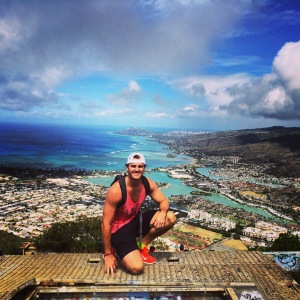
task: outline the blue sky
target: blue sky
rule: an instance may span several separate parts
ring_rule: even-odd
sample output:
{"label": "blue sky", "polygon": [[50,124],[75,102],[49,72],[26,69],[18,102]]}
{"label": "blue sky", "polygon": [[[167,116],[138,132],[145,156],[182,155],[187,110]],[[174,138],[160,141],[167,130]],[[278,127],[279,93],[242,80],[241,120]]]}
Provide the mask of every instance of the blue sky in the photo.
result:
{"label": "blue sky", "polygon": [[229,130],[275,126],[300,126],[300,2],[292,0],[281,1],[259,0],[126,0],[87,0],[83,1],[69,0],[0,0],[0,119],[7,122],[65,123],[174,128],[200,130]]}

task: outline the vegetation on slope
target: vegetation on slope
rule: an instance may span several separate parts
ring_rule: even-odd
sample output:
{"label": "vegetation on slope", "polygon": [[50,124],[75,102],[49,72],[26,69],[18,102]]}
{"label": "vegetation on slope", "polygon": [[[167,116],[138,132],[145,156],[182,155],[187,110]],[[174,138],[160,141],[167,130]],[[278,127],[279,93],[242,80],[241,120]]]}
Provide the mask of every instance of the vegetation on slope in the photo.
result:
{"label": "vegetation on slope", "polygon": [[4,255],[5,254],[15,255],[22,254],[21,243],[24,242],[24,239],[16,236],[10,233],[8,233],[5,231],[0,231],[0,254]]}
{"label": "vegetation on slope", "polygon": [[101,218],[91,218],[83,217],[76,221],[70,221],[62,223],[57,223],[53,224],[51,228],[44,232],[44,234],[36,238],[34,242],[38,252],[75,253],[97,253],[102,251],[103,245],[102,241],[101,222]]}

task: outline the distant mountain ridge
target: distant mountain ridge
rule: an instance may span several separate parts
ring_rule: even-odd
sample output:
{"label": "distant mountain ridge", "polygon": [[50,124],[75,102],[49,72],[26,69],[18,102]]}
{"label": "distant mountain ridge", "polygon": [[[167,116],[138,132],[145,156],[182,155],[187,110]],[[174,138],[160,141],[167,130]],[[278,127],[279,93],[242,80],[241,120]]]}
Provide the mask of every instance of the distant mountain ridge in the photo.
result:
{"label": "distant mountain ridge", "polygon": [[167,144],[172,150],[181,151],[195,158],[199,158],[204,155],[225,156],[235,155],[241,157],[241,162],[252,163],[266,164],[270,165],[269,173],[282,177],[300,177],[300,128],[296,127],[291,127],[273,126],[275,127],[252,129],[238,130],[219,132],[193,134],[179,135],[156,134],[153,136],[165,144]]}

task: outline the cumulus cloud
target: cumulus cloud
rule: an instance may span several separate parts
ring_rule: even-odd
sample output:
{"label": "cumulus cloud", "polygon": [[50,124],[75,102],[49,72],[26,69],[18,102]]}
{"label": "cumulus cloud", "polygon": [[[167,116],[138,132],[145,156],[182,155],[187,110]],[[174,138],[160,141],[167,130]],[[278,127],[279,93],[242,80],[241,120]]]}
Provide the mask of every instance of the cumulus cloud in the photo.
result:
{"label": "cumulus cloud", "polygon": [[91,116],[96,117],[110,117],[121,116],[125,114],[125,115],[131,111],[130,109],[120,110],[109,109],[105,110],[101,110],[96,112]]}
{"label": "cumulus cloud", "polygon": [[35,107],[41,107],[46,105],[54,107],[53,106],[58,104],[58,98],[56,94],[52,91],[45,89],[42,83],[36,78],[31,77],[27,76],[13,76],[4,74],[0,76],[0,109],[8,111],[29,111]]}
{"label": "cumulus cloud", "polygon": [[[273,62],[273,73],[265,75],[261,77],[254,77],[247,74],[236,74],[227,76],[193,77],[182,78],[170,82],[171,85],[183,91],[190,97],[198,99],[199,103],[206,103],[207,113],[215,116],[238,115],[269,118],[284,120],[298,120],[300,117],[300,40],[299,42],[287,43],[281,48]],[[186,110],[193,111],[198,117],[201,113],[196,106],[190,107],[189,105]],[[199,93],[199,86],[201,93]]]}
{"label": "cumulus cloud", "polygon": [[[35,86],[45,95],[69,78],[97,72],[113,74],[131,74],[136,71],[140,74],[154,75],[171,74],[176,71],[180,73],[194,68],[199,69],[209,62],[209,49],[214,40],[231,27],[238,18],[245,7],[244,3],[231,0],[225,2],[221,0],[212,1],[130,1],[100,1],[96,0],[80,1],[34,1],[2,0],[0,11],[0,52],[1,70],[16,76],[27,76],[36,78]],[[41,105],[42,101],[38,100],[34,97],[30,105],[31,98],[26,96],[30,93],[28,85],[28,91],[25,95],[16,91],[7,92],[8,98],[1,108],[8,109],[27,109],[31,106]],[[117,103],[121,98],[117,95],[111,95],[110,100]],[[47,95],[44,105],[50,99]],[[132,86],[128,88],[132,91],[136,87]],[[198,88],[198,93],[204,92]]]}
{"label": "cumulus cloud", "polygon": [[110,102],[114,105],[121,106],[125,106],[130,105],[136,102],[140,99],[141,91],[141,89],[137,82],[133,80],[131,80],[126,88],[124,88],[121,92],[113,94],[109,94],[107,97]]}
{"label": "cumulus cloud", "polygon": [[233,97],[228,93],[228,89],[237,85],[240,86],[244,84],[249,81],[250,76],[246,74],[233,74],[235,75],[223,76],[192,76],[184,78],[177,79],[169,82],[169,84],[175,88],[179,89],[187,95],[192,98],[196,98],[200,102],[208,101],[209,105],[212,107],[231,103]]}
{"label": "cumulus cloud", "polygon": [[[0,22],[4,25],[0,31],[1,39],[0,57],[6,68],[14,68],[44,73],[46,69],[64,66],[67,70],[71,69],[75,73],[89,70],[112,71],[140,71],[151,73],[164,73],[190,67],[195,64],[204,64],[208,56],[207,52],[213,40],[228,29],[238,18],[244,6],[235,1],[198,1],[172,1],[169,5],[167,1],[103,1],[61,1],[57,0],[32,2],[27,0],[21,1],[4,1]],[[13,46],[14,48],[14,60],[7,59]]]}
{"label": "cumulus cloud", "polygon": [[299,61],[300,57],[300,41],[293,43],[286,43],[278,53],[273,63],[273,68],[274,72],[259,79],[251,80],[244,85],[235,86],[228,90],[230,95],[232,96],[232,101],[228,105],[224,105],[222,108],[234,113],[241,113],[250,115],[283,120],[296,120],[300,118],[300,65]]}
{"label": "cumulus cloud", "polygon": [[295,110],[295,107],[297,99],[293,99],[286,88],[284,86],[275,76],[258,80],[253,80],[242,86],[238,86],[231,88],[229,92],[232,96],[232,102],[226,105],[220,106],[220,109],[227,111],[229,113],[239,114],[251,116],[279,119],[283,120],[287,119],[288,120],[297,119],[300,117],[299,110]]}
{"label": "cumulus cloud", "polygon": [[290,91],[295,91],[300,90],[300,41],[298,42],[292,42],[286,43],[278,53],[278,54],[274,60],[273,65],[274,72],[282,79],[282,81]]}
{"label": "cumulus cloud", "polygon": [[198,107],[198,105],[192,104],[189,105],[183,108],[183,110],[188,111],[196,111]]}
{"label": "cumulus cloud", "polygon": [[[254,77],[244,72],[225,76],[192,76],[183,78],[187,74],[197,74],[213,61],[210,53],[215,41],[222,37],[229,36],[233,27],[239,19],[244,17],[252,1],[222,0],[176,0],[172,1],[156,0],[100,1],[96,0],[80,1],[59,1],[2,0],[0,10],[0,59],[1,63],[0,78],[0,110],[7,111],[32,112],[41,107],[63,107],[64,98],[55,93],[55,89],[68,79],[93,74],[99,74],[114,78],[121,76],[128,78],[139,78],[143,76],[159,76],[163,78],[182,76],[182,78],[169,82],[172,87],[183,92],[186,98],[182,99],[177,111],[175,101],[164,99],[159,93],[152,97],[152,103],[161,107],[148,113],[147,117],[158,118],[180,116],[200,117],[204,115],[223,116],[236,114],[240,115],[288,120],[299,119],[300,115],[300,42],[288,43],[283,46],[273,61],[273,73],[260,77]],[[136,80],[131,80],[121,91],[108,94],[106,98],[82,102],[81,108],[95,112],[95,117],[115,116],[141,102],[143,91]],[[257,61],[257,56],[242,56],[229,59],[223,53],[215,62],[215,66],[229,67]],[[112,109],[105,109],[104,99],[111,105]],[[162,111],[168,106],[168,114]]]}
{"label": "cumulus cloud", "polygon": [[169,115],[167,113],[163,112],[147,112],[145,115],[146,117],[151,118],[162,118],[169,117]]}

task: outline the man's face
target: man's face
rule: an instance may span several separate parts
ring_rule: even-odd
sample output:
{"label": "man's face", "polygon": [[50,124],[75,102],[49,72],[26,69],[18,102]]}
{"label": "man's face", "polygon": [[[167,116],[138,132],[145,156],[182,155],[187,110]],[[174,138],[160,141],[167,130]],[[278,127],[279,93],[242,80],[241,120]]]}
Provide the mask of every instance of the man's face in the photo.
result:
{"label": "man's face", "polygon": [[134,162],[127,165],[127,167],[128,175],[134,179],[140,179],[143,174],[145,170],[145,166],[144,164],[139,162],[135,163]]}

